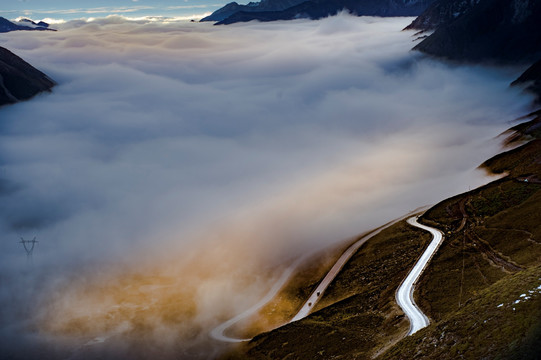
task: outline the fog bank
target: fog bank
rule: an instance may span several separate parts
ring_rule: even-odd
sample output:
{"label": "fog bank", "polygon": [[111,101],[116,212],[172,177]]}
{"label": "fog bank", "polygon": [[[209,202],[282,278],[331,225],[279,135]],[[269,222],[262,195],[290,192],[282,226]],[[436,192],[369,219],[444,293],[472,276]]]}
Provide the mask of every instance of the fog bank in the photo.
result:
{"label": "fog bank", "polygon": [[[59,32],[11,33],[0,42],[60,83],[53,91],[27,102],[0,109],[0,189],[2,197],[0,216],[2,287],[0,302],[23,301],[34,295],[33,306],[18,314],[2,313],[3,333],[17,331],[41,334],[28,343],[56,343],[70,335],[79,345],[94,341],[110,356],[128,351],[106,340],[124,333],[129,338],[152,334],[146,348],[171,346],[177,354],[205,341],[207,329],[255,302],[287,263],[304,252],[338,242],[417,209],[488,181],[474,168],[500,149],[494,137],[510,126],[508,122],[525,113],[530,99],[507,85],[522,70],[446,65],[410,52],[413,33],[400,31],[412,18],[380,19],[342,15],[322,20],[240,24],[221,28],[199,23],[130,21],[116,17],[59,24]],[[41,241],[35,251],[33,275],[29,275],[23,249],[17,242],[20,236]],[[87,347],[70,350],[75,357],[91,356]]]}

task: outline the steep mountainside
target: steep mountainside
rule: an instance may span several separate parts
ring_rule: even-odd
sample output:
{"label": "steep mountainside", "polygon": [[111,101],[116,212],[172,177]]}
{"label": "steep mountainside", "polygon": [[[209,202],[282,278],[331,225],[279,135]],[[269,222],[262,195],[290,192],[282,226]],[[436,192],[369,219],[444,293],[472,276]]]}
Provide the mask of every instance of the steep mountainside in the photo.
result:
{"label": "steep mountainside", "polygon": [[[409,324],[394,301],[395,291],[428,242],[430,237],[428,233],[420,231],[408,225],[403,221],[381,232],[363,245],[344,267],[324,294],[314,313],[303,319],[255,337],[249,344],[224,356],[224,359],[353,359],[371,359],[378,350],[407,332]],[[281,302],[268,309],[264,316],[279,311],[282,302],[287,304],[291,303],[291,294],[280,294]],[[311,291],[320,281],[307,284]],[[292,292],[296,295],[300,292]]]}
{"label": "steep mountainside", "polygon": [[329,16],[334,15],[343,10],[361,16],[415,16],[420,14],[435,0],[309,0],[283,10],[269,11],[259,9],[255,12],[250,12],[240,9],[218,23],[219,24],[228,24],[256,20],[262,21],[289,20],[299,18],[304,18],[317,19]]}
{"label": "steep mountainside", "polygon": [[537,97],[537,102],[541,102],[541,59],[531,66],[516,80],[511,84],[514,86],[525,86],[525,89],[530,92],[535,94]]}
{"label": "steep mountainside", "polygon": [[22,59],[5,48],[0,47],[0,106],[28,99],[43,91],[49,91],[55,84],[52,80],[43,73],[33,67]]}
{"label": "steep mountainside", "polygon": [[42,21],[37,23],[31,20],[27,19],[23,19],[17,22],[13,22],[6,19],[0,16],[0,33],[22,30],[31,30],[42,31],[46,30],[55,31],[57,30],[50,29],[48,24]]}
{"label": "steep mountainside", "polygon": [[429,272],[425,274],[418,285],[420,290],[416,300],[436,322],[418,334],[403,340],[384,355],[383,359],[409,358],[430,359],[454,359],[458,358],[485,359],[538,359],[541,336],[541,215],[539,209],[541,198],[541,142],[539,128],[541,121],[539,114],[532,114],[534,119],[513,128],[511,140],[532,140],[519,147],[496,156],[484,163],[483,167],[497,174],[508,173],[506,177],[475,190],[444,201],[432,208],[424,217],[427,223],[448,230],[446,242],[434,259]]}
{"label": "steep mountainside", "polygon": [[479,359],[518,360],[538,360],[541,340],[541,274],[541,266],[536,266],[504,278],[479,292],[471,298],[457,311],[436,324],[420,331],[412,336],[406,338],[377,359],[382,360],[410,359],[431,360]]}
{"label": "steep mountainside", "polygon": [[[486,61],[502,63],[521,63],[537,61],[541,56],[541,1],[527,0],[480,0],[481,1],[462,14],[438,27],[436,31],[417,45],[414,49],[431,55],[458,61]],[[455,0],[456,5],[464,0]]]}

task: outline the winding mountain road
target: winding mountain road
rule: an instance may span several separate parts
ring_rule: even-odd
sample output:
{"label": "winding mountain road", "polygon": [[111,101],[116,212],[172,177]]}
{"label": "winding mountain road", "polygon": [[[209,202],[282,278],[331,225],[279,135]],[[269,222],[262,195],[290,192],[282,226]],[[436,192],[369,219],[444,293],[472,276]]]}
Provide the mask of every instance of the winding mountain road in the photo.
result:
{"label": "winding mountain road", "polygon": [[[245,311],[214,328],[209,334],[213,339],[224,342],[235,343],[249,341],[252,339],[236,338],[225,335],[226,330],[238,322],[254,314],[274,298],[274,297],[290,278],[296,268],[310,256],[313,255],[313,251],[299,258],[284,271],[280,277],[265,296],[261,300]],[[365,242],[387,228],[405,219],[401,218],[386,224],[364,236],[353,244],[344,252],[301,308],[297,314],[288,323],[302,319],[308,315],[322,296],[324,292],[346,263]]]}
{"label": "winding mountain road", "polygon": [[427,231],[431,233],[433,237],[432,241],[398,289],[396,295],[396,299],[398,304],[402,309],[410,321],[410,328],[407,335],[411,335],[429,324],[429,319],[418,307],[414,302],[413,295],[416,283],[429,262],[443,241],[443,234],[440,230],[423,225],[417,222],[418,216],[407,219],[408,224]]}
{"label": "winding mountain road", "polygon": [[[407,220],[410,225],[429,231],[433,236],[433,240],[410,272],[397,291],[396,298],[398,303],[410,321],[410,329],[407,335],[410,335],[429,324],[429,320],[416,305],[413,299],[413,293],[416,282],[443,240],[442,231],[417,223],[418,215]],[[364,243],[384,230],[405,218],[400,218],[384,225],[361,238],[349,247],[340,257],[306,301],[298,312],[289,322],[301,320],[308,315],[323,296],[324,292],[349,260]],[[224,342],[235,343],[248,341],[252,339],[230,337],[225,334],[226,330],[238,322],[254,314],[273,299],[294,273],[295,269],[312,254],[312,252],[300,257],[285,270],[269,291],[261,300],[245,311],[214,328],[209,335],[216,340]]]}

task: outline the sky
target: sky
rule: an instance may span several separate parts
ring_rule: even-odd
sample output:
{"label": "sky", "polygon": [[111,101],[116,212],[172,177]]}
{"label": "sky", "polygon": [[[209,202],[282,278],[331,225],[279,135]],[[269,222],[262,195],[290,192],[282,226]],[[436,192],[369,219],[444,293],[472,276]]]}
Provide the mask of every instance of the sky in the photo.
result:
{"label": "sky", "polygon": [[156,17],[183,18],[187,19],[200,18],[209,14],[225,5],[229,1],[213,0],[98,0],[91,1],[53,0],[4,0],[0,5],[0,15],[9,19],[16,19],[22,17],[28,17],[34,20],[41,20],[46,19],[53,23],[58,21],[85,18],[95,18],[110,15],[120,15],[133,18],[148,17]]}
{"label": "sky", "polygon": [[[12,32],[0,37],[0,44],[19,55],[59,83],[51,92],[0,110],[0,176],[2,183],[0,210],[0,340],[4,349],[25,359],[44,349],[54,358],[128,358],[129,349],[151,352],[158,348],[162,357],[209,355],[208,330],[254,304],[293,260],[317,249],[328,248],[410,212],[490,181],[476,166],[502,149],[497,136],[529,110],[530,98],[508,84],[525,69],[448,65],[411,51],[413,33],[400,31],[413,19],[379,19],[341,14],[322,20],[240,24],[218,27],[203,23],[137,20],[114,16],[60,23],[57,32]],[[18,240],[36,236],[39,242],[30,265]]]}

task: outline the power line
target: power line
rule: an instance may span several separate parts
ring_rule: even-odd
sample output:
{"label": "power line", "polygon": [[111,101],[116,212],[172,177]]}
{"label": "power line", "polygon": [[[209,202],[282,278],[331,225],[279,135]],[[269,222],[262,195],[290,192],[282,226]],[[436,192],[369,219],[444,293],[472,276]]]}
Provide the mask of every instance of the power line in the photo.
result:
{"label": "power line", "polygon": [[22,236],[21,239],[20,243],[22,243],[25,250],[27,254],[27,259],[28,263],[32,263],[32,256],[35,245],[37,243],[38,243],[35,236],[32,240],[25,240]]}

